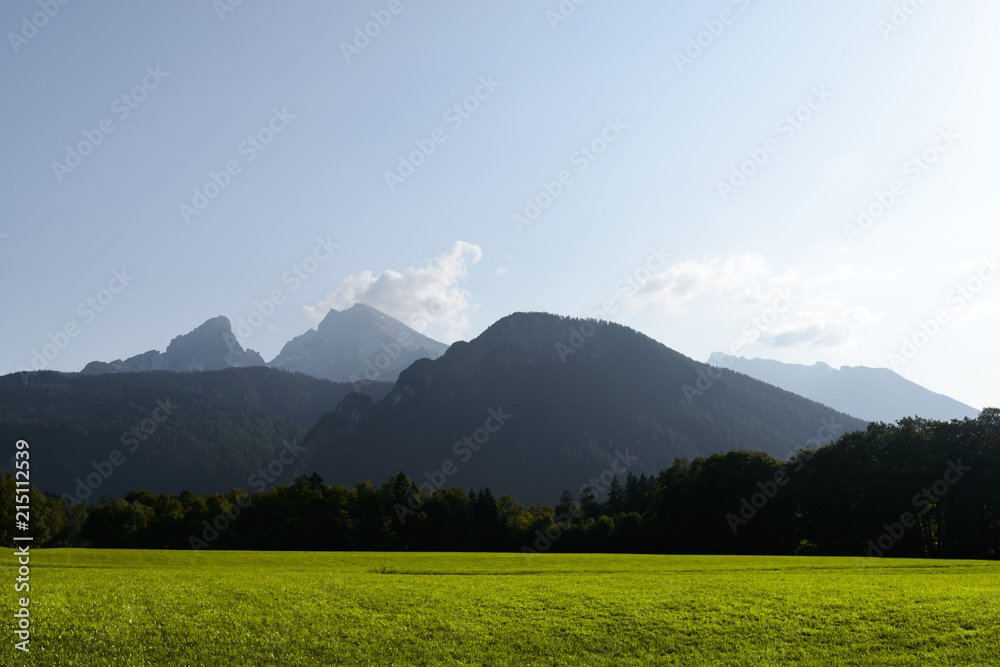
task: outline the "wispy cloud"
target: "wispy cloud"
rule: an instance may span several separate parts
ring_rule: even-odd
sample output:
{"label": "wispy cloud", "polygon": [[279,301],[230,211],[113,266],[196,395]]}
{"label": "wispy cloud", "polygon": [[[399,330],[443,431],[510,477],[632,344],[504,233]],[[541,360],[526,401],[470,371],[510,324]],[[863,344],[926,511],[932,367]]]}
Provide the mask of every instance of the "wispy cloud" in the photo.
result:
{"label": "wispy cloud", "polygon": [[318,323],[332,309],[342,310],[360,302],[382,311],[419,331],[423,331],[433,324],[449,342],[459,338],[469,325],[468,313],[473,307],[470,293],[464,287],[469,265],[477,263],[482,258],[482,249],[477,245],[458,240],[444,253],[420,267],[408,267],[402,271],[386,270],[377,275],[369,270],[346,278],[339,287],[314,306],[305,306],[304,311]]}
{"label": "wispy cloud", "polygon": [[708,257],[676,263],[643,281],[636,290],[619,296],[633,312],[652,307],[671,315],[683,315],[706,310],[733,311],[735,332],[741,332],[747,317],[773,310],[769,307],[778,299],[791,302],[792,306],[771,312],[764,318],[751,319],[753,336],[744,336],[746,348],[786,349],[806,346],[825,349],[846,347],[858,342],[858,330],[877,324],[883,316],[834,296],[838,288],[857,278],[855,267],[841,264],[817,275],[795,266],[776,273],[764,255],[755,251],[726,257]]}
{"label": "wispy cloud", "polygon": [[876,325],[882,320],[883,314],[873,314],[866,307],[849,305],[839,298],[816,297],[803,304],[802,308],[792,311],[781,321],[763,330],[755,346],[763,348],[778,349],[792,349],[801,347],[822,348],[844,348],[852,345],[858,341],[857,332],[861,329]]}
{"label": "wispy cloud", "polygon": [[690,301],[707,296],[724,296],[737,302],[754,303],[768,297],[772,290],[780,288],[780,283],[788,282],[789,276],[771,277],[771,267],[763,255],[759,253],[747,253],[725,258],[713,258],[675,263],[662,272],[653,275],[641,282],[638,288],[623,297],[630,309],[635,310],[651,307],[674,313],[684,313]]}

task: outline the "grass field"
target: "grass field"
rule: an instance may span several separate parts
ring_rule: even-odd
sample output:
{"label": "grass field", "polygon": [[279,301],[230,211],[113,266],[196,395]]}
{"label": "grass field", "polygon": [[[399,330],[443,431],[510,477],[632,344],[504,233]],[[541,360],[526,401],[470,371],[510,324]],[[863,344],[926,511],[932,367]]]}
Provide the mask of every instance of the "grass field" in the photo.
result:
{"label": "grass field", "polygon": [[[30,605],[33,629],[29,655],[14,649],[14,634],[7,632],[0,665],[84,665],[550,665],[867,665],[959,666],[1000,664],[1000,564],[974,561],[865,560],[845,558],[570,555],[49,550],[31,552]],[[7,548],[1,551],[6,627],[11,627],[16,558]]]}

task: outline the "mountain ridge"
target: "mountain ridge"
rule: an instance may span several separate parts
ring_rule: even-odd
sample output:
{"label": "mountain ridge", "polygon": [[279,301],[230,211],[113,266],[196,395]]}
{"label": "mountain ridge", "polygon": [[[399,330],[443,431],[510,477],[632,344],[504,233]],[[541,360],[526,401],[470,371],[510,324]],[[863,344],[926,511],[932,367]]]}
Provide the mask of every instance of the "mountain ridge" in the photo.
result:
{"label": "mountain ridge", "polygon": [[979,410],[906,379],[889,369],[860,366],[846,366],[836,369],[822,361],[812,365],[792,364],[766,359],[739,357],[716,352],[709,356],[708,364],[730,369],[836,408],[841,411],[869,421],[892,423],[904,417],[913,416],[946,421],[953,418],[977,417]]}
{"label": "mountain ridge", "polygon": [[211,318],[191,331],[173,338],[164,352],[153,350],[124,359],[109,362],[91,361],[82,370],[82,374],[93,375],[155,371],[190,372],[261,366],[302,373],[334,382],[349,382],[357,386],[365,382],[393,382],[404,369],[418,359],[440,357],[449,346],[425,336],[384,313],[364,304],[358,303],[342,311],[331,309],[317,327],[287,341],[275,358],[267,363],[256,350],[243,348],[233,332],[230,320],[224,316]]}
{"label": "mountain ridge", "polygon": [[88,375],[166,370],[176,372],[209,371],[235,367],[264,366],[265,362],[259,353],[251,349],[244,350],[233,333],[230,321],[224,315],[209,319],[187,334],[174,336],[164,353],[153,350],[122,360],[118,359],[111,362],[94,361],[87,364],[81,372]]}
{"label": "mountain ridge", "polygon": [[[637,460],[630,472],[657,474],[679,458],[692,458],[735,449],[760,450],[785,458],[811,440],[824,444],[833,437],[821,437],[825,424],[835,424],[845,431],[863,429],[866,423],[820,404],[741,375],[699,363],[634,330],[615,323],[567,318],[546,313],[514,313],[498,321],[470,342],[455,342],[439,359],[418,361],[402,372],[392,390],[357,422],[327,414],[307,435],[308,465],[332,483],[353,484],[360,480],[380,481],[401,470],[424,484],[443,480],[460,487],[489,486],[529,502],[553,502],[561,489],[575,490],[592,478],[599,478],[624,456]],[[707,372],[719,375],[707,392],[691,398],[683,390]],[[499,415],[510,415],[494,431]]]}
{"label": "mountain ridge", "polygon": [[301,372],[332,381],[357,383],[364,381],[395,381],[403,370],[418,359],[439,357],[447,350],[448,346],[423,335],[390,316],[364,304],[358,303],[342,311],[331,309],[315,329],[311,329],[287,342],[277,356],[266,364],[270,367]]}
{"label": "mountain ridge", "polygon": [[[80,481],[99,473],[92,502],[105,493],[119,496],[136,489],[174,493],[189,489],[200,494],[245,487],[250,474],[272,462],[286,442],[300,441],[309,428],[351,395],[370,401],[384,397],[392,385],[374,381],[361,388],[329,381],[261,366],[186,373],[155,371],[93,375],[37,371],[28,392],[18,373],[0,377],[0,436],[12,442],[20,438],[32,443],[32,479],[44,491],[84,498],[74,492]],[[6,469],[12,469],[13,460],[3,463]],[[125,460],[111,467],[105,462]]]}

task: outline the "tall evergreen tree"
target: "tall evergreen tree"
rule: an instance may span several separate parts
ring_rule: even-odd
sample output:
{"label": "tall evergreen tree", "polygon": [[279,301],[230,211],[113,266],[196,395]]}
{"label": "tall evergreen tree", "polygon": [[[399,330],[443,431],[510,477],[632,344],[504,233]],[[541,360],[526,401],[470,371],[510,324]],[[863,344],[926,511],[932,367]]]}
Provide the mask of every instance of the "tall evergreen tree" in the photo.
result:
{"label": "tall evergreen tree", "polygon": [[581,513],[580,505],[574,499],[570,490],[565,490],[561,493],[559,502],[554,509],[557,516],[568,515],[573,518],[577,518]]}
{"label": "tall evergreen tree", "polygon": [[625,507],[625,491],[616,474],[611,481],[607,503],[609,514],[613,516],[623,512]]}
{"label": "tall evergreen tree", "polygon": [[596,518],[600,512],[600,507],[591,487],[587,486],[582,491],[580,495],[580,504],[581,510],[584,516],[590,518]]}
{"label": "tall evergreen tree", "polygon": [[642,492],[639,479],[630,471],[626,477],[625,492],[625,512],[641,512],[643,504]]}

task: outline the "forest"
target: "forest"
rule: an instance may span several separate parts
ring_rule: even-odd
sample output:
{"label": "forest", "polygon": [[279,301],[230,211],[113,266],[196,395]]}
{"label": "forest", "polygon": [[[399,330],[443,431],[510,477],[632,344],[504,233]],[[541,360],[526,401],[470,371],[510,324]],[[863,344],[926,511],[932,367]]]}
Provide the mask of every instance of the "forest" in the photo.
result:
{"label": "forest", "polygon": [[[509,495],[496,496],[492,489],[443,488],[430,493],[401,471],[378,487],[365,480],[352,488],[326,485],[317,473],[254,494],[238,488],[224,494],[156,494],[139,489],[119,498],[73,504],[31,487],[32,526],[36,546],[59,547],[262,550],[374,550],[673,553],[700,554],[747,554],[996,559],[1000,550],[1000,410],[990,407],[977,418],[942,422],[907,417],[894,424],[874,423],[823,447],[802,449],[783,462],[761,452],[735,451],[687,460],[679,459],[657,475],[615,477],[607,488],[554,491],[556,505],[536,504],[526,507]],[[15,480],[10,471],[0,475],[0,544],[12,545]]]}

